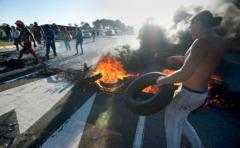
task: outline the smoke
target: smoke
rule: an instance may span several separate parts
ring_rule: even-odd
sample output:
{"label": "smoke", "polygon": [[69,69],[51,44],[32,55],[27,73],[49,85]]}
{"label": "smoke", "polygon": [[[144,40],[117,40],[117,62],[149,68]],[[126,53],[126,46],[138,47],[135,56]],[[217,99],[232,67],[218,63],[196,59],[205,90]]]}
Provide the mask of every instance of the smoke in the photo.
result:
{"label": "smoke", "polygon": [[[174,12],[173,20],[174,24],[169,29],[168,27],[167,33],[168,31],[167,37],[172,43],[177,44],[183,44],[191,42],[191,34],[189,28],[189,21],[188,21],[190,17],[204,9],[204,7],[203,6],[199,6],[193,5],[195,6],[187,6],[183,7],[183,6],[176,10],[175,14]],[[188,43],[187,46],[189,45]]]}
{"label": "smoke", "polygon": [[213,14],[215,16],[219,16],[224,17],[220,26],[215,27],[215,31],[220,35],[221,35],[225,38],[235,38],[240,37],[240,2],[236,0],[215,0],[205,6],[196,6],[182,7],[177,10],[173,18],[174,25],[167,29],[167,36],[170,41],[175,44],[182,44],[182,42],[187,42],[187,40],[189,40],[190,33],[189,28],[189,24],[188,19],[193,15],[203,10],[210,10]]}
{"label": "smoke", "polygon": [[216,14],[221,15],[223,18],[221,25],[222,28],[226,33],[224,37],[227,38],[234,38],[238,36],[240,32],[240,9],[232,2],[224,2],[226,3],[222,3],[221,7],[219,7],[213,10]]}
{"label": "smoke", "polygon": [[190,35],[189,26],[189,25],[186,18],[184,18],[184,19],[176,23],[170,28],[169,27],[167,37],[172,43],[176,44],[180,43],[182,39],[181,40],[181,35],[189,33]]}

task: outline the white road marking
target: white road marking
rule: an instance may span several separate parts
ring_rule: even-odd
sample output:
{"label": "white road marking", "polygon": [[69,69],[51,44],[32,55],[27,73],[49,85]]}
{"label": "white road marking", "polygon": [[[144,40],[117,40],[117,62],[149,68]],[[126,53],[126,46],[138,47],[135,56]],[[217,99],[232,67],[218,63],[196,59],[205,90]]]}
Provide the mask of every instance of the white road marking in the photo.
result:
{"label": "white road marking", "polygon": [[0,71],[5,70],[7,68],[5,67],[0,67]]}
{"label": "white road marking", "polygon": [[144,134],[144,130],[146,117],[144,116],[140,116],[138,122],[136,131],[133,145],[133,148],[140,148],[144,145],[141,144],[143,144]]}
{"label": "white road marking", "polygon": [[41,147],[44,148],[61,148],[59,147],[68,148],[78,148],[86,123],[88,117],[92,107],[94,101],[96,97],[96,93],[94,93],[86,103],[71,116],[69,120],[68,120],[44,143]]}
{"label": "white road marking", "polygon": [[50,76],[50,77],[42,79],[17,87],[13,88],[0,92],[0,115],[4,114],[9,111],[13,109],[15,109],[19,126],[20,133],[23,133],[37,121],[59,101],[63,98],[63,96],[69,92],[73,86],[74,85],[65,80],[58,79],[57,80],[55,76]]}
{"label": "white road marking", "polygon": [[11,79],[7,81],[5,81],[1,83],[0,82],[0,86],[2,84],[6,84],[20,79],[29,77],[33,75],[39,73],[37,72],[33,72],[22,76],[20,76],[16,78]]}

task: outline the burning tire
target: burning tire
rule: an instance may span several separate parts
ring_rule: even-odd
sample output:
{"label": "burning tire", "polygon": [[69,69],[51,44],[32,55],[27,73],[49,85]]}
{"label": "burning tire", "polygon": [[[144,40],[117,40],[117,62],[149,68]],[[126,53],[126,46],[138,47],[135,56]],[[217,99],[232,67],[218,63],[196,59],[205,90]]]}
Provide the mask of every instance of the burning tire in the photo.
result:
{"label": "burning tire", "polygon": [[132,82],[130,84],[126,90],[125,93],[125,102],[127,107],[130,111],[139,115],[150,115],[156,113],[160,111],[168,104],[169,104],[173,96],[174,90],[174,86],[172,85],[165,85],[160,87],[158,92],[154,95],[155,94],[146,94],[142,92],[143,89],[150,85],[151,85],[155,84],[158,77],[160,76],[164,76],[165,75],[159,72],[152,72],[143,75]]}
{"label": "burning tire", "polygon": [[112,89],[117,89],[123,86],[123,80],[119,79],[118,80],[116,83],[106,83],[102,81],[100,81],[100,85],[103,87],[109,89],[107,88]]}

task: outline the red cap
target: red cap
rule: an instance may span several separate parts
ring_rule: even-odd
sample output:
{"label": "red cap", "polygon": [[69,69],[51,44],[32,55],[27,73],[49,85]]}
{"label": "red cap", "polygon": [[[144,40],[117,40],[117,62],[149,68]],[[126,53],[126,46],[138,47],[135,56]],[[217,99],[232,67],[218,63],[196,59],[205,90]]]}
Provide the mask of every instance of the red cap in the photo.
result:
{"label": "red cap", "polygon": [[19,20],[18,20],[14,23],[17,25],[23,25],[24,27],[24,25],[23,21]]}

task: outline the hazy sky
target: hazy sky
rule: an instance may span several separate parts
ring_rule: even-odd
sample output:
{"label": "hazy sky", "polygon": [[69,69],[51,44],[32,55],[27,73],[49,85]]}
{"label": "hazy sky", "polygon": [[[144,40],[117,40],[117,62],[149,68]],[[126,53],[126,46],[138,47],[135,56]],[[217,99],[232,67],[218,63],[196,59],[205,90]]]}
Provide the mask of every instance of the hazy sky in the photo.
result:
{"label": "hazy sky", "polygon": [[144,23],[147,17],[153,17],[155,23],[160,24],[168,24],[172,21],[172,16],[177,8],[181,6],[198,5],[206,5],[212,0],[0,0],[0,9],[1,15],[0,20],[0,24],[5,23],[13,24],[17,19],[21,19],[27,24],[31,23],[35,21],[39,22],[39,24],[50,23],[54,22],[58,24],[62,24],[66,25],[70,23],[74,24],[75,23],[80,24],[81,21],[89,22],[92,26],[92,21],[98,19],[104,18],[113,19],[119,19],[128,25],[139,27]]}

